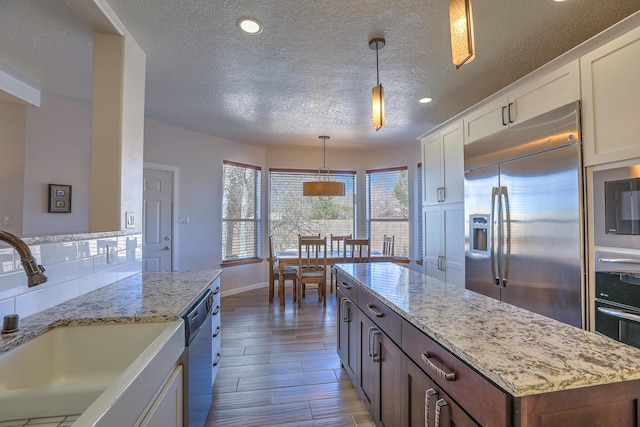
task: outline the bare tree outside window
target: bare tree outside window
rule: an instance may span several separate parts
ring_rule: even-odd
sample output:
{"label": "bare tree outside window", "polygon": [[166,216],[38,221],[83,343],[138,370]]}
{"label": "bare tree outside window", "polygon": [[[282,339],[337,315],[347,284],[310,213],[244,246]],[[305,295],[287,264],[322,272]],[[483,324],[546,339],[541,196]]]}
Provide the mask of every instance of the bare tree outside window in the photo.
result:
{"label": "bare tree outside window", "polygon": [[334,234],[354,234],[355,218],[355,172],[331,172],[326,179],[345,182],[345,196],[328,197],[304,196],[302,191],[304,182],[318,179],[318,174],[303,171],[271,169],[269,176],[269,205],[270,231],[274,238],[274,251],[279,252],[285,250],[297,250],[299,234],[305,235],[320,234],[325,237]]}
{"label": "bare tree outside window", "polygon": [[260,213],[261,171],[259,167],[224,161],[223,166],[222,237],[222,261],[227,262],[260,257]]}

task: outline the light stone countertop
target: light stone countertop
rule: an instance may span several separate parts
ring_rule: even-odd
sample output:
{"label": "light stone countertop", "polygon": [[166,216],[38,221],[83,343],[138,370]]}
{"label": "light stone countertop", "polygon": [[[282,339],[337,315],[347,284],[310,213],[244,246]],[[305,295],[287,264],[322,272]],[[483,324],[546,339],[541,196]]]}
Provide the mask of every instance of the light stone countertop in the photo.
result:
{"label": "light stone countertop", "polygon": [[623,344],[609,338],[598,335],[485,296],[456,285],[452,285],[392,263],[371,263],[367,264],[339,264],[335,266],[354,278],[363,288],[386,304],[400,315],[507,392],[517,397],[635,379],[640,379],[640,349]]}
{"label": "light stone countertop", "polygon": [[140,273],[78,297],[30,316],[20,319],[19,326],[20,330],[14,333],[0,335],[0,354],[10,350],[27,341],[51,329],[59,326],[149,322],[166,322],[180,319],[220,274],[222,270],[202,270],[204,271],[162,272],[148,272]]}

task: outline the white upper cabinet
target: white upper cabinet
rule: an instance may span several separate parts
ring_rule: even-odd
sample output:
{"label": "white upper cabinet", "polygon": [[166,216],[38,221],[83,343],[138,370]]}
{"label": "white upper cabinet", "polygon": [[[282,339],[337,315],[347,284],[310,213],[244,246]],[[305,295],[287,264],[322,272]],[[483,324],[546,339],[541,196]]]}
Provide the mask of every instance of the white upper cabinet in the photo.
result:
{"label": "white upper cabinet", "polygon": [[514,86],[512,90],[502,97],[490,102],[467,115],[464,119],[464,139],[467,144],[497,132],[504,128],[524,121],[558,107],[580,99],[580,65],[577,59],[570,63],[534,80]]}
{"label": "white upper cabinet", "polygon": [[640,157],[640,108],[638,104],[640,99],[640,28],[639,27],[581,57],[582,85],[583,148],[585,165],[594,165],[632,158]]}
{"label": "white upper cabinet", "polygon": [[423,205],[431,205],[446,202],[461,202],[464,198],[464,166],[463,150],[464,144],[462,120],[433,134],[428,135],[421,140],[424,184],[423,189]]}

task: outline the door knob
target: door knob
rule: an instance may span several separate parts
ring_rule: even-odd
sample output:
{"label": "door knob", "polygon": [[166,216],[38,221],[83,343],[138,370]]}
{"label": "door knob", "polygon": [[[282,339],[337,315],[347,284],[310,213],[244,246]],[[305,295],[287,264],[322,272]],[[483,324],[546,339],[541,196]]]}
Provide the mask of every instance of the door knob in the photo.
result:
{"label": "door knob", "polygon": [[165,242],[166,241],[170,241],[171,240],[171,236],[167,235],[164,237]]}

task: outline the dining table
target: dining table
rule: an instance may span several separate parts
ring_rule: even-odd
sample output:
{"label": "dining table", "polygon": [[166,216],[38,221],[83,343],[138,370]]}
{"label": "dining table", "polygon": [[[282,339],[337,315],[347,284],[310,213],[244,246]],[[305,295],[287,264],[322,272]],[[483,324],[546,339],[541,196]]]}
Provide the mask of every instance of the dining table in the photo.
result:
{"label": "dining table", "polygon": [[[281,306],[285,306],[285,297],[284,274],[285,266],[298,266],[300,259],[298,248],[281,251],[276,253],[279,267],[278,294]],[[344,256],[344,251],[332,250],[327,252],[327,264],[330,268],[335,264],[347,262],[351,262],[349,258]],[[381,251],[375,250],[371,250],[369,262],[389,262],[393,261],[394,257],[390,255],[386,255]],[[270,295],[274,295],[274,289],[269,289]],[[306,254],[302,253],[304,259]]]}

